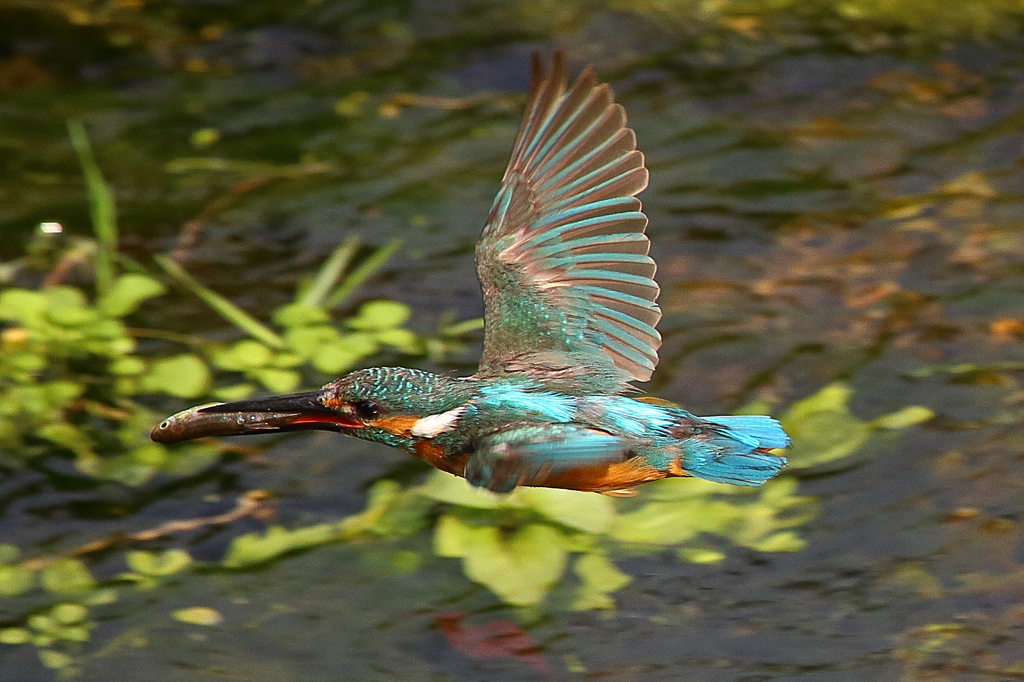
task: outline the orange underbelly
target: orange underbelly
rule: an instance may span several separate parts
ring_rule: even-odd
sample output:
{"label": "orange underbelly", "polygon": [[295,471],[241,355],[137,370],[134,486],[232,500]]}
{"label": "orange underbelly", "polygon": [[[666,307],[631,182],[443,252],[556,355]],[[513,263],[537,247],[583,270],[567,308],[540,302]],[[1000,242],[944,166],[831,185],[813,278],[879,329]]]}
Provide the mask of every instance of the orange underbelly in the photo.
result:
{"label": "orange underbelly", "polygon": [[633,458],[624,462],[605,465],[578,468],[551,474],[539,481],[532,483],[536,486],[596,492],[608,492],[628,489],[636,485],[662,478],[670,474],[652,467],[640,458]]}
{"label": "orange underbelly", "polygon": [[[667,471],[657,469],[649,465],[641,457],[635,457],[623,462],[583,467],[545,475],[527,485],[538,487],[545,487],[594,492],[608,492],[626,490],[636,485],[666,477],[686,475],[678,466],[672,467]],[[442,448],[425,440],[416,444],[413,454],[440,470],[459,476],[463,476],[469,453],[455,458],[446,457]]]}

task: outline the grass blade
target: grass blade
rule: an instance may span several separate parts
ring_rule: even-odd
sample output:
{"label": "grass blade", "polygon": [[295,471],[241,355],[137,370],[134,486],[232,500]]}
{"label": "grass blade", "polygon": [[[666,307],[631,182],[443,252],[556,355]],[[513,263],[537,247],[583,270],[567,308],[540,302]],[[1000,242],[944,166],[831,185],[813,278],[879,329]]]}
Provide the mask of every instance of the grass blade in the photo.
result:
{"label": "grass blade", "polygon": [[357,288],[377,271],[396,252],[403,242],[399,239],[393,239],[388,242],[368,258],[347,276],[343,282],[331,293],[324,305],[325,309],[331,309],[338,305],[350,296]]}
{"label": "grass blade", "polygon": [[484,327],[483,317],[479,317],[448,325],[442,328],[439,333],[445,336],[459,336],[469,332],[478,330]]}
{"label": "grass blade", "polygon": [[96,161],[85,129],[80,119],[68,119],[66,123],[71,144],[76,153],[84,177],[90,205],[90,213],[93,229],[99,246],[94,265],[96,286],[98,293],[103,294],[109,291],[114,281],[114,264],[117,256],[118,234],[116,220],[116,207],[113,193],[106,182]]}
{"label": "grass blade", "polygon": [[352,236],[343,241],[334,251],[321,268],[309,288],[300,298],[298,302],[304,305],[319,308],[323,307],[326,299],[351,261],[360,243],[358,237]]}
{"label": "grass blade", "polygon": [[153,260],[184,287],[195,294],[214,310],[235,326],[257,340],[271,347],[280,349],[286,346],[285,341],[273,331],[227,299],[204,286],[193,278],[179,265],[169,257],[162,255],[155,255]]}

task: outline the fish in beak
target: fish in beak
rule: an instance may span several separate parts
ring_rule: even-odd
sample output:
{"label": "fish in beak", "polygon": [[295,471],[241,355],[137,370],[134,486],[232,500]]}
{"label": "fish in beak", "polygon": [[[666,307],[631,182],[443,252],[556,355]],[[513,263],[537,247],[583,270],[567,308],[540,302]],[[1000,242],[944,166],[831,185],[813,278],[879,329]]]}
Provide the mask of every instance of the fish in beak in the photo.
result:
{"label": "fish in beak", "polygon": [[159,443],[168,444],[204,437],[258,434],[316,429],[338,431],[363,428],[364,424],[353,417],[326,406],[322,400],[324,394],[323,390],[310,392],[227,403],[214,403],[194,407],[171,416],[159,424],[151,433],[152,440]]}

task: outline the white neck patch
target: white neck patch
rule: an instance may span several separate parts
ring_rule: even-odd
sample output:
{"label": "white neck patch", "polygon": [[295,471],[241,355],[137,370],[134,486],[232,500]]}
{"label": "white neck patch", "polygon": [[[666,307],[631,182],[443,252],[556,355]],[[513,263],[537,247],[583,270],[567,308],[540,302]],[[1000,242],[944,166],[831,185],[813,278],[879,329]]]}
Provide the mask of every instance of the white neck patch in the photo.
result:
{"label": "white neck patch", "polygon": [[441,413],[427,416],[419,419],[412,426],[410,431],[413,436],[430,438],[453,429],[461,416],[467,408],[463,406]]}

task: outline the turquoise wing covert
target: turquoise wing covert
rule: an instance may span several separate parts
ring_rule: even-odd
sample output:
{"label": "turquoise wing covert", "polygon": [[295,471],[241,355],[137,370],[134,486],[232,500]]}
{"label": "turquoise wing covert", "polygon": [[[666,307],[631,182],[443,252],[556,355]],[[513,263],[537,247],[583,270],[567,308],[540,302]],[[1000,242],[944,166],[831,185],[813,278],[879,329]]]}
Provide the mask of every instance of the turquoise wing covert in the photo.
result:
{"label": "turquoise wing covert", "polygon": [[487,435],[480,439],[476,450],[466,463],[465,478],[473,485],[497,492],[509,492],[518,486],[542,485],[548,477],[585,467],[624,461],[631,445],[627,439],[594,429],[574,424],[532,424],[515,426]]}
{"label": "turquoise wing covert", "polygon": [[534,54],[528,103],[503,181],[476,249],[477,270],[485,302],[485,335],[479,377],[525,371],[541,379],[571,372],[576,378],[589,377],[610,392],[625,390],[627,381],[647,381],[655,369],[661,338],[655,327],[662,314],[655,301],[660,289],[653,279],[656,265],[648,255],[647,220],[635,195],[647,186],[648,174],[621,105],[614,102],[610,86],[598,83],[591,68],[587,68],[567,92],[562,54],[555,53],[550,71],[545,75],[539,57]]}

